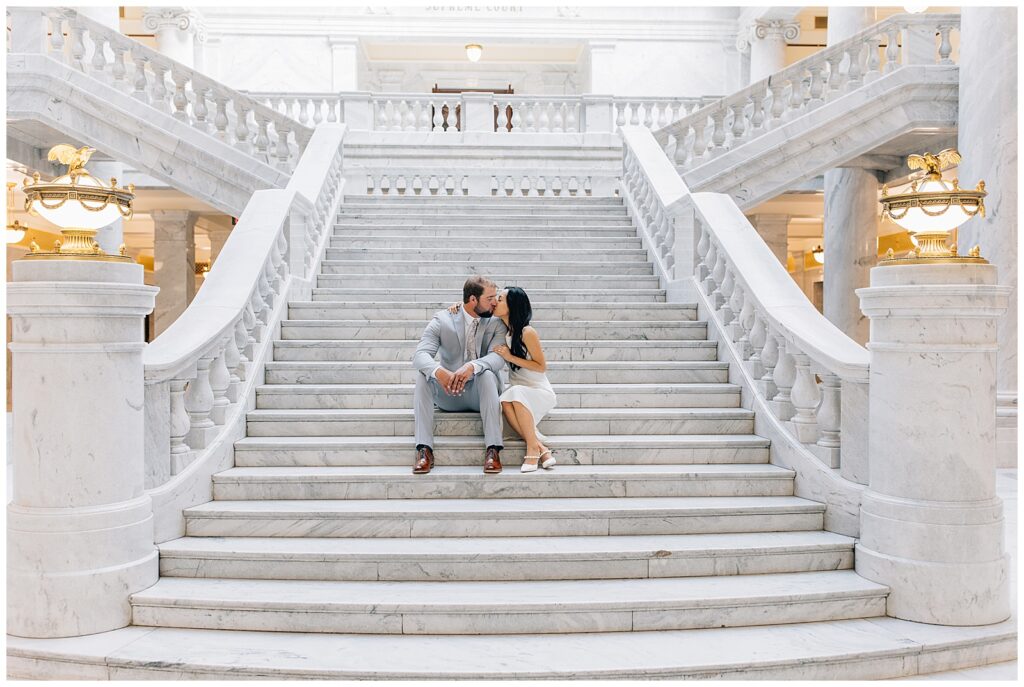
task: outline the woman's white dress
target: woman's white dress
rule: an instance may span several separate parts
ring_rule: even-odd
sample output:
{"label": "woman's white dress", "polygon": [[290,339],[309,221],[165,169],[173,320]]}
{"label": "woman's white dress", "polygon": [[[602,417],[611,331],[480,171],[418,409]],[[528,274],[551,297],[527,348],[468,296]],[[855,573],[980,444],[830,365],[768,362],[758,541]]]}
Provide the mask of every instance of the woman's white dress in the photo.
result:
{"label": "woman's white dress", "polygon": [[[555,407],[557,401],[553,388],[545,374],[520,367],[517,371],[510,368],[509,384],[500,397],[500,402],[520,402],[531,412],[535,428],[549,411]],[[546,438],[536,429],[537,437],[542,440]],[[511,346],[511,336],[506,336],[507,345]],[[532,360],[527,351],[525,359]]]}

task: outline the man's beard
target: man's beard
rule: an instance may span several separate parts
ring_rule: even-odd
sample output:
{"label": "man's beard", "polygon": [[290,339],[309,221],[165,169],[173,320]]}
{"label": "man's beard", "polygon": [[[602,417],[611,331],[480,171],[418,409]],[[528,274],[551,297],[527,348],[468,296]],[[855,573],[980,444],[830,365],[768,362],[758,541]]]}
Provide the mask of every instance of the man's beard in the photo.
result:
{"label": "man's beard", "polygon": [[474,311],[478,317],[483,318],[490,318],[493,314],[493,310],[482,311],[476,306],[474,306]]}

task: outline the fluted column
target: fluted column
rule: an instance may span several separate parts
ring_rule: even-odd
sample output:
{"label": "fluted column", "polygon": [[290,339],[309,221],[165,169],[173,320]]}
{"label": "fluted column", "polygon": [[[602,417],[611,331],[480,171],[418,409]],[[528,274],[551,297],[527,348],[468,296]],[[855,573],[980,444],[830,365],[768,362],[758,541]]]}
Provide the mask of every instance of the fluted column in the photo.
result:
{"label": "fluted column", "polygon": [[750,64],[749,83],[757,82],[785,68],[785,50],[787,42],[794,40],[799,36],[800,28],[798,23],[779,19],[759,19],[742,28],[737,37],[737,49],[742,53],[750,51]]}
{"label": "fluted column", "polygon": [[1016,467],[1017,439],[1016,429],[1018,400],[1017,375],[1017,235],[1018,231],[1017,148],[1017,10],[1012,7],[965,7],[961,13],[959,122],[957,147],[964,158],[957,173],[964,185],[974,185],[979,179],[987,181],[986,216],[973,218],[960,229],[958,239],[962,254],[976,244],[981,246],[981,255],[998,268],[999,284],[1011,287],[1007,312],[998,320],[998,444],[999,464],[1003,467]]}
{"label": "fluted column", "polygon": [[185,310],[195,294],[195,259],[194,228],[197,217],[196,213],[185,210],[158,210],[150,213],[154,223],[154,269],[155,283],[160,289],[156,302],[154,317],[154,336],[159,335]]}
{"label": "fluted column", "polygon": [[748,217],[751,223],[768,246],[785,267],[788,254],[788,225],[790,216],[786,214],[768,213],[759,213]]}

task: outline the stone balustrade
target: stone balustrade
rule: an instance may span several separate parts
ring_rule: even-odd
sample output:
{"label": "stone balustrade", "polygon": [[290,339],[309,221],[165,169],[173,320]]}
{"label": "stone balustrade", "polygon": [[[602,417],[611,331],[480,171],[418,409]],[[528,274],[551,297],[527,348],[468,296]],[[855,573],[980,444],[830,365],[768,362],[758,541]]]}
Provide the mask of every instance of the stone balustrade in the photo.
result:
{"label": "stone balustrade", "polygon": [[643,127],[625,127],[622,188],[626,203],[666,288],[682,282],[690,286],[683,297],[702,301],[723,335],[720,344],[729,348],[749,388],[801,451],[855,484],[867,484],[867,401],[870,357],[868,351],[840,331],[816,310],[757,233],[733,199],[723,194],[690,192],[651,133]]}
{"label": "stone balustrade", "polygon": [[823,105],[905,66],[955,65],[951,35],[959,30],[960,14],[933,14],[895,15],[866,29],[843,41],[819,51],[727,97],[719,99],[655,131],[655,138],[680,171],[690,169],[758,136],[806,114]]}
{"label": "stone balustrade", "polygon": [[[12,28],[10,52],[39,52],[105,83],[164,113],[168,113],[197,130],[235,147],[245,153],[285,171],[293,170],[312,134],[312,129],[265,105],[153,50],[122,34],[67,8],[18,8],[20,14],[35,12],[46,20],[31,25],[24,16]],[[16,34],[35,30],[42,31],[42,36],[28,36]]]}
{"label": "stone balustrade", "polygon": [[[466,196],[471,195],[471,174],[438,174],[425,171],[421,173],[409,172],[370,174],[366,175],[366,195],[393,196],[445,195]],[[589,196],[593,194],[591,176],[533,173],[526,175],[499,174],[490,176],[489,196],[530,196],[534,197],[553,196]],[[475,195],[488,195],[484,193]]]}
{"label": "stone balustrade", "polygon": [[[582,95],[578,96],[553,96],[478,94],[337,93],[288,93],[250,92],[251,97],[304,125],[314,125],[324,122],[344,122],[354,131],[453,133],[463,131],[478,131],[513,134],[534,133],[613,133],[626,125],[642,125],[649,129],[662,127],[715,99],[711,98],[671,98]],[[466,108],[466,98],[483,101],[480,109],[472,112]]]}
{"label": "stone balustrade", "polygon": [[145,349],[146,485],[153,497],[159,538],[162,531],[173,534],[184,499],[193,493],[184,483],[202,484],[226,460],[229,465],[231,444],[244,434],[244,412],[254,404],[256,380],[270,354],[270,341],[290,299],[310,290],[343,194],[342,148],[345,126],[337,124],[318,126],[286,189],[257,191],[251,198],[195,299],[176,321]]}

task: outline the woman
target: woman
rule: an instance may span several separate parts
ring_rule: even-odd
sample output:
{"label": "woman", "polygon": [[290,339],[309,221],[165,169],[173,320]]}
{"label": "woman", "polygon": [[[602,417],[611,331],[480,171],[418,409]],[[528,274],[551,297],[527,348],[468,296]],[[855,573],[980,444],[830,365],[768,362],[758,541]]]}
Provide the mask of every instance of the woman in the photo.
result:
{"label": "woman", "polygon": [[[493,315],[502,319],[508,329],[507,345],[499,345],[492,349],[510,364],[510,385],[499,398],[504,416],[513,429],[525,440],[527,449],[520,472],[535,472],[539,466],[549,470],[557,463],[542,440],[547,438],[537,430],[538,423],[556,404],[555,393],[545,374],[546,362],[538,333],[530,324],[532,317],[532,309],[526,292],[518,287],[507,287],[499,296]],[[455,315],[462,304],[455,304],[449,310]]]}

